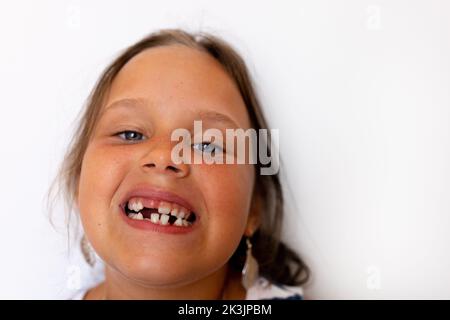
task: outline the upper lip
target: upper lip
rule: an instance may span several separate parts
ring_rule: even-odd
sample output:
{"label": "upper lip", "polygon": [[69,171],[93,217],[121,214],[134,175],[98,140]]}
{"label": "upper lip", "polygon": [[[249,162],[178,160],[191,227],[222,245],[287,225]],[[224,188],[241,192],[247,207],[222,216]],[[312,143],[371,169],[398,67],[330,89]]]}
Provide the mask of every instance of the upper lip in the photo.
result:
{"label": "upper lip", "polygon": [[127,192],[124,196],[121,201],[120,206],[124,207],[126,203],[130,198],[135,197],[140,197],[169,202],[177,204],[181,206],[198,215],[198,214],[194,209],[192,205],[186,200],[180,196],[172,192],[150,186],[140,186],[133,188]]}

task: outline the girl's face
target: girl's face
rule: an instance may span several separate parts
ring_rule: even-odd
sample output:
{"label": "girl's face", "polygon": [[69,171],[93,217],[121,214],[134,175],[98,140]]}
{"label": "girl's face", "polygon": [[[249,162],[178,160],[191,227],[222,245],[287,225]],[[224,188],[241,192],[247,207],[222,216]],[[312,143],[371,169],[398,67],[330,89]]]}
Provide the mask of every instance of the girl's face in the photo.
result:
{"label": "girl's face", "polygon": [[[216,128],[223,132],[224,138],[226,128],[251,128],[246,108],[238,89],[219,63],[206,53],[178,45],[149,49],[137,55],[124,66],[113,82],[84,156],[79,183],[77,202],[85,232],[96,251],[110,269],[130,279],[149,286],[165,286],[186,284],[205,277],[225,266],[237,247],[244,232],[255,229],[254,214],[250,214],[255,172],[252,164],[174,164],[171,159],[171,151],[176,142],[171,142],[171,133],[178,128],[193,130],[194,120],[202,120],[203,129]],[[160,226],[157,230],[149,220],[131,220],[121,208],[134,190],[138,190],[145,207],[160,206],[182,210],[181,205],[195,212],[196,220],[188,227]],[[192,152],[202,152],[200,148],[193,148]],[[168,233],[169,228],[176,232]]]}

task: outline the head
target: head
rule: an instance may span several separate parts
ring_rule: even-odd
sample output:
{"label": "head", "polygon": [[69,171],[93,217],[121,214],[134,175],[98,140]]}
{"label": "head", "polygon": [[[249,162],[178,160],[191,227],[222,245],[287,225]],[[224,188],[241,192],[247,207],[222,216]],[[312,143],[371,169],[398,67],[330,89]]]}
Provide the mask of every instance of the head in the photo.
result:
{"label": "head", "polygon": [[[287,284],[298,284],[306,281],[308,273],[306,267],[297,255],[280,241],[283,206],[282,192],[278,175],[260,175],[261,164],[193,164],[185,163],[177,164],[172,161],[171,152],[176,142],[171,141],[172,132],[181,127],[192,132],[194,120],[202,120],[203,129],[215,128],[223,132],[228,128],[263,129],[267,126],[246,66],[242,59],[228,44],[214,36],[206,34],[193,35],[183,31],[169,29],[154,33],[128,48],[104,71],[89,97],[78,127],[60,172],[67,201],[75,206],[87,237],[98,254],[108,266],[128,278],[150,285],[174,285],[186,283],[205,277],[227,264],[235,270],[241,270],[245,253],[244,238],[249,237],[253,244],[253,252],[260,265],[260,272],[271,280]],[[182,235],[183,242],[178,236],[133,229],[123,221],[123,206],[131,189],[151,187],[155,192],[169,193],[183,199],[196,216],[192,227],[195,231]]]}

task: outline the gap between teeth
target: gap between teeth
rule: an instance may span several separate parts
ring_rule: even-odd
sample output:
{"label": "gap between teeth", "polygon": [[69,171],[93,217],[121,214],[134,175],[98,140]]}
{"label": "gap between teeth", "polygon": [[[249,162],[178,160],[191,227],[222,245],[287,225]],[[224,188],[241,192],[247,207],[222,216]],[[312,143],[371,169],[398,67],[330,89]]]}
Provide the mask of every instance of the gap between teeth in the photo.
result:
{"label": "gap between teeth", "polygon": [[169,220],[170,216],[175,216],[177,219],[171,225],[178,226],[183,226],[185,227],[193,224],[187,220],[192,213],[186,212],[186,209],[177,206],[173,206],[172,208],[162,201],[157,208],[158,213],[150,213],[150,219],[144,217],[140,211],[145,208],[140,199],[131,199],[127,204],[128,209],[134,211],[134,212],[128,214],[128,217],[134,220],[145,220],[155,224],[166,225],[170,225]]}
{"label": "gap between teeth", "polygon": [[[145,218],[143,217],[142,213],[129,213],[128,217],[134,220],[144,220],[152,222],[150,223],[165,225],[170,225],[169,222],[169,215],[165,214],[160,215],[159,213],[151,213],[150,218],[151,219]],[[186,220],[182,218],[178,217],[174,223],[173,224],[173,225],[178,226],[189,226],[191,223]]]}
{"label": "gap between teeth", "polygon": [[[169,215],[169,214],[178,218],[188,218],[190,214],[186,212],[186,209],[182,208],[175,207],[171,208],[164,205],[161,205],[162,201],[157,209],[159,214],[165,214]],[[143,209],[144,209],[144,206],[140,200],[136,200],[138,201],[132,201],[128,202],[128,208],[131,210],[135,211],[135,213],[137,213]]]}

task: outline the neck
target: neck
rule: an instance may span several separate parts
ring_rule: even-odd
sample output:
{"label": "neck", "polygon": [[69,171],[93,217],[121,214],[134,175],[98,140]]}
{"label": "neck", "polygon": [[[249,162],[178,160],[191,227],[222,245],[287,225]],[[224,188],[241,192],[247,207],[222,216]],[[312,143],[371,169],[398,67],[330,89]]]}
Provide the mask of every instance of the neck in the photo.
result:
{"label": "neck", "polygon": [[[188,299],[196,300],[200,299],[205,300],[226,298],[229,293],[227,289],[230,283],[227,280],[230,275],[228,264],[206,277],[191,283],[179,286],[169,287],[150,287],[128,279],[118,272],[110,267],[106,266],[105,271],[105,282],[92,291],[91,298],[98,299],[135,299],[158,300],[162,299],[171,300]],[[231,291],[236,291],[233,287]]]}

